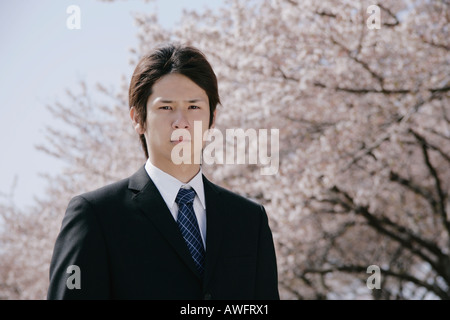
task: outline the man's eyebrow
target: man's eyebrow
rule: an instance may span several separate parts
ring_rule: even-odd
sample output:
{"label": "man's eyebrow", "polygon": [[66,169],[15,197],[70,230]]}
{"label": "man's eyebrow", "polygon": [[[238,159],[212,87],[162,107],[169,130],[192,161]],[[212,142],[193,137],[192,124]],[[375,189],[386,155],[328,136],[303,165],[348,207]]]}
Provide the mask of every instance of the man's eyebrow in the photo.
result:
{"label": "man's eyebrow", "polygon": [[[185,100],[184,100],[185,102],[192,103],[201,102],[205,102],[205,100],[200,98],[195,98],[197,99]],[[166,99],[162,99],[156,102],[163,103],[174,103],[174,101],[172,100]]]}

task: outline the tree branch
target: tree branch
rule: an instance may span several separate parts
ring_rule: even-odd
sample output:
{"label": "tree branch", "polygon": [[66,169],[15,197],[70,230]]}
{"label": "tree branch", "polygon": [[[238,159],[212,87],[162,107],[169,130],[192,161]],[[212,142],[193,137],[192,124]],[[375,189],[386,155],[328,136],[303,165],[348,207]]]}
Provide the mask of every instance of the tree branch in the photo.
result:
{"label": "tree branch", "polygon": [[[428,147],[433,150],[437,151],[446,161],[450,163],[450,155],[446,154],[443,150],[435,145],[428,142],[427,143]],[[440,137],[445,139],[450,140],[450,137],[448,137],[442,134],[431,128],[425,128],[427,131],[432,133]]]}
{"label": "tree branch", "polygon": [[[341,87],[337,86],[333,88],[328,87],[324,84],[319,81],[316,81],[313,83],[316,87],[332,89],[338,91],[356,94],[358,95],[371,93],[388,95],[405,94],[414,94],[419,91],[416,89],[396,89],[394,90],[382,88],[383,89],[365,88],[359,88],[361,89],[353,88],[349,88]],[[433,88],[427,89],[431,93],[437,93],[450,91],[450,86],[443,86],[445,87]]]}
{"label": "tree branch", "polygon": [[[389,218],[385,217],[378,218],[370,212],[366,206],[360,206],[355,204],[353,199],[347,192],[340,190],[336,185],[329,190],[344,197],[347,203],[339,199],[334,199],[347,207],[347,208],[364,217],[369,225],[379,232],[386,235],[400,244],[430,264],[441,276],[449,281],[446,270],[441,270],[439,265],[430,257],[420,250],[420,247],[425,249],[436,256],[438,260],[447,259],[447,256],[432,242],[425,240],[414,234],[410,230],[391,221]],[[385,227],[387,226],[391,227],[395,232],[391,231]],[[416,247],[417,244],[419,248]]]}
{"label": "tree branch", "polygon": [[[385,276],[390,276],[402,280],[408,281],[413,283],[420,287],[423,287],[439,296],[442,299],[450,299],[450,297],[448,293],[436,285],[434,284],[430,284],[426,281],[423,281],[417,278],[410,274],[402,272],[396,272],[388,269],[384,269],[380,268],[381,274]],[[356,265],[342,265],[340,266],[334,266],[331,268],[324,269],[320,269],[312,268],[304,270],[304,274],[310,273],[315,274],[321,274],[321,275],[338,271],[349,273],[366,273],[368,266]]]}
{"label": "tree branch", "polygon": [[371,69],[367,63],[357,58],[357,55],[352,54],[352,51],[339,42],[333,37],[331,35],[331,42],[335,44],[342,49],[347,53],[348,57],[360,65],[374,77],[379,83],[381,88],[383,89],[384,85],[384,78]]}
{"label": "tree branch", "polygon": [[436,48],[443,49],[446,51],[448,51],[450,50],[450,46],[442,43],[438,43],[433,41],[434,40],[429,41],[424,38],[424,36],[423,35],[420,39],[422,40],[422,42],[427,44],[431,46]]}
{"label": "tree branch", "polygon": [[436,209],[437,209],[437,202],[434,198],[432,194],[432,193],[411,181],[411,180],[401,176],[397,173],[391,170],[390,173],[390,178],[389,176],[390,181],[396,182],[424,198],[430,205],[435,214],[439,214]]}
{"label": "tree branch", "polygon": [[445,206],[445,202],[447,195],[443,192],[440,179],[436,170],[432,164],[429,157],[428,150],[428,144],[424,137],[415,132],[414,130],[410,129],[410,131],[421,145],[422,147],[422,152],[425,163],[429,171],[435,182],[435,186],[439,201],[437,201],[437,210],[441,216],[442,222],[446,230],[448,235],[450,236],[450,222],[448,221],[448,217]]}
{"label": "tree branch", "polygon": [[389,27],[394,27],[400,24],[400,22],[397,17],[393,14],[391,10],[387,8],[383,5],[379,3],[376,5],[381,8],[384,11],[392,18],[394,19],[394,23],[388,23],[384,22],[383,25]]}

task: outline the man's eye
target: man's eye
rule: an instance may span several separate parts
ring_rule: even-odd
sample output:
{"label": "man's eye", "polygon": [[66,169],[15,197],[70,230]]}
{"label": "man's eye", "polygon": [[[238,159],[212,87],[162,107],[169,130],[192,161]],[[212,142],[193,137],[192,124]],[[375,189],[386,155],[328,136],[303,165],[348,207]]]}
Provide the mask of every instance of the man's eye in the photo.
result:
{"label": "man's eye", "polygon": [[172,108],[169,106],[163,106],[158,109],[169,110]]}
{"label": "man's eye", "polygon": [[192,105],[188,108],[193,109],[200,109],[200,107],[193,105]]}

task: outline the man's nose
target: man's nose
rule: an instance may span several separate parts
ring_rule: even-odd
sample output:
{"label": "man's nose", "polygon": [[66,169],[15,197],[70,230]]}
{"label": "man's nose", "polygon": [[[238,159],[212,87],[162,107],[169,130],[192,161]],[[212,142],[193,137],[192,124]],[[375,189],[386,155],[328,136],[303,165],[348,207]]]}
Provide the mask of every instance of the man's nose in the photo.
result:
{"label": "man's nose", "polygon": [[178,111],[177,116],[172,125],[173,128],[176,129],[189,129],[190,127],[189,123],[183,112],[179,112]]}

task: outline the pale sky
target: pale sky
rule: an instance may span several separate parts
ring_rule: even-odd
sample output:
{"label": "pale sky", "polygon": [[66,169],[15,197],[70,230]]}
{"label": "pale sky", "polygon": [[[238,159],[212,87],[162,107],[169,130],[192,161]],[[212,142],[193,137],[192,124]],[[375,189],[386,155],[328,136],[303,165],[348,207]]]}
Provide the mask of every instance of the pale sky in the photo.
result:
{"label": "pale sky", "polygon": [[[214,9],[222,4],[224,0],[158,0],[148,3],[136,0],[108,2],[88,0],[15,0],[13,1],[0,1],[0,159],[0,193],[8,194],[16,177],[17,183],[14,194],[14,202],[23,208],[33,203],[33,195],[40,195],[46,184],[45,180],[39,177],[39,173],[57,173],[62,164],[57,160],[35,149],[35,145],[45,143],[44,133],[46,125],[52,125],[52,118],[45,106],[63,98],[65,89],[73,87],[77,89],[80,79],[92,84],[99,82],[108,86],[119,87],[121,75],[131,75],[133,67],[128,64],[130,48],[135,47],[137,43],[136,37],[137,29],[133,23],[132,12],[156,12],[163,26],[170,27],[176,24],[181,16],[183,8],[201,10],[207,7]],[[65,24],[70,15],[65,10],[71,5],[78,5],[81,11],[81,30],[69,30]]]}

